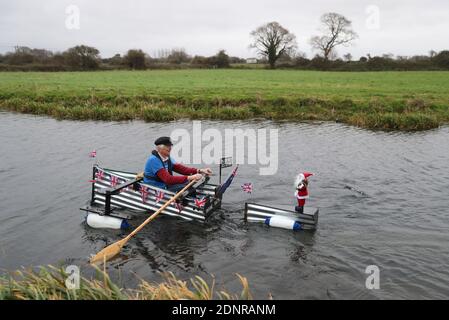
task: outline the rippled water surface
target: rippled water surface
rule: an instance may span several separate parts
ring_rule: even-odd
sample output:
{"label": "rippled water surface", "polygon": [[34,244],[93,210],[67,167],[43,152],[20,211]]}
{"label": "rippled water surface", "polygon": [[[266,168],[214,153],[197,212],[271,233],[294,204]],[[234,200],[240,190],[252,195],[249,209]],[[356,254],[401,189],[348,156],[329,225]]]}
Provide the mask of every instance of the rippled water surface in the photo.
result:
{"label": "rippled water surface", "polygon": [[[234,292],[240,288],[235,273],[247,276],[255,298],[266,298],[271,294],[275,299],[328,298],[449,298],[449,127],[421,133],[393,133],[373,132],[337,124],[300,124],[265,122],[203,122],[203,128],[275,128],[279,130],[279,169],[276,175],[269,177],[259,176],[257,165],[242,165],[233,185],[225,195],[222,209],[206,224],[186,222],[169,217],[160,217],[149,225],[123,250],[123,254],[109,265],[109,270],[118,275],[125,286],[133,286],[137,275],[148,280],[160,280],[159,271],[172,271],[181,278],[214,275],[218,286]],[[176,122],[168,124],[58,121],[46,118],[0,112],[0,268],[10,270],[23,266],[53,264],[77,264],[84,268],[90,255],[123,236],[119,231],[89,229],[83,222],[84,215],[78,208],[88,203],[90,192],[89,182],[93,160],[88,157],[89,151],[96,149],[99,163],[105,167],[141,172],[155,137],[169,134],[175,128],[191,129],[192,122]],[[311,180],[309,204],[320,208],[319,229],[315,232],[295,232],[244,223],[242,209],[247,200],[275,205],[293,203],[292,178],[300,168],[317,173]],[[365,267],[376,264],[380,269],[380,290],[366,290],[365,285]],[[251,196],[240,191],[240,184],[252,181],[255,190]],[[135,220],[133,226],[142,221]]]}

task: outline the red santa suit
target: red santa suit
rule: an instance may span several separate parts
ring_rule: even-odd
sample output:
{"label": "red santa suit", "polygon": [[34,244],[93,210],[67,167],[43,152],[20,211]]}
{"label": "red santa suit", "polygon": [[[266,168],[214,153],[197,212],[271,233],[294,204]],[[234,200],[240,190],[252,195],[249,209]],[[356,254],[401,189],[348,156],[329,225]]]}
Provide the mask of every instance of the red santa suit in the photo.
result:
{"label": "red santa suit", "polygon": [[309,197],[309,195],[307,187],[307,179],[308,177],[313,175],[314,174],[307,172],[303,172],[305,173],[300,173],[297,177],[295,182],[296,188],[295,196],[297,199],[298,203],[298,207],[304,207],[306,201]]}

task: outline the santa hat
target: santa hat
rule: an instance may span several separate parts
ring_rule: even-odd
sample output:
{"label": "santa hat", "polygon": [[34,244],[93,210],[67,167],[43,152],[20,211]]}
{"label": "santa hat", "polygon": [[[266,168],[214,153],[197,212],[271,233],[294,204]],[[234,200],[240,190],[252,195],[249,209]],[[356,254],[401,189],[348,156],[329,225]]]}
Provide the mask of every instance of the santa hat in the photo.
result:
{"label": "santa hat", "polygon": [[309,176],[313,176],[313,173],[307,172],[306,172],[302,173],[302,174],[306,180]]}
{"label": "santa hat", "polygon": [[313,173],[305,172],[301,173],[299,173],[295,180],[295,187],[299,185],[301,182],[302,184],[304,180],[308,180],[306,179],[314,174]]}

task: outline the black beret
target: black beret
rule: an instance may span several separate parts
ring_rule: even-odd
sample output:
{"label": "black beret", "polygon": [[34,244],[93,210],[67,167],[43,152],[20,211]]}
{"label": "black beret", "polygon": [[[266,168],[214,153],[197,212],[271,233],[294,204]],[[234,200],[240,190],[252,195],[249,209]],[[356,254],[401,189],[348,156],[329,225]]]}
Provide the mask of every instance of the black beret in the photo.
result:
{"label": "black beret", "polygon": [[170,137],[160,137],[154,141],[155,145],[165,145],[170,146],[174,144],[171,141]]}

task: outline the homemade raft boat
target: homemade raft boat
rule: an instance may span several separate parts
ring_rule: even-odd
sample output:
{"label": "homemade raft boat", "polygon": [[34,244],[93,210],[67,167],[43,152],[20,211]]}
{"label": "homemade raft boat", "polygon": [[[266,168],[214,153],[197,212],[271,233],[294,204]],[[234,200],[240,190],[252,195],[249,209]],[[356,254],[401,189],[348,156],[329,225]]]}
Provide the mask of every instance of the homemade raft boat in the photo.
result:
{"label": "homemade raft boat", "polygon": [[291,209],[291,206],[281,206],[277,208],[260,204],[250,203],[245,203],[244,217],[246,222],[253,222],[262,223],[270,226],[293,230],[315,230],[318,222],[319,209],[310,207],[305,207],[303,213],[299,213]]}
{"label": "homemade raft boat", "polygon": [[[116,229],[128,227],[127,220],[133,217],[132,213],[140,213],[145,212],[149,214],[156,211],[164,205],[175,193],[167,190],[144,184],[141,179],[136,178],[136,173],[122,171],[103,168],[95,164],[93,170],[93,174],[90,206],[80,209],[89,213],[86,218],[87,225],[96,228],[111,228]],[[190,221],[194,220],[203,222],[210,217],[213,212],[221,207],[221,203],[223,194],[230,183],[224,188],[218,185],[208,183],[208,178],[206,177],[196,183],[193,187],[196,191],[196,196],[192,197],[185,194],[182,201],[175,202],[162,211],[162,214],[181,218]],[[128,209],[126,212],[132,214],[125,214],[116,210],[117,208]],[[104,209],[95,209],[95,204],[104,207]],[[220,175],[221,169],[226,166],[220,164]]]}

